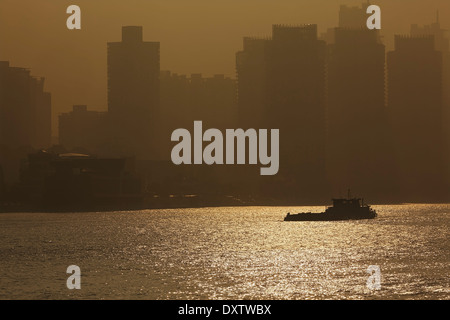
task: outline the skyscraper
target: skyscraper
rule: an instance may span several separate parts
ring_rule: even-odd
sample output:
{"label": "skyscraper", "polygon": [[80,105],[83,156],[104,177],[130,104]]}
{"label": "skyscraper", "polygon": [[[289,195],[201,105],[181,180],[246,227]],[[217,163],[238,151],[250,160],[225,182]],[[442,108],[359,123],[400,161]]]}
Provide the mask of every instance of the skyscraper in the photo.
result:
{"label": "skyscraper", "polygon": [[25,68],[11,67],[7,61],[0,61],[0,145],[11,147],[13,148],[26,146],[36,148],[46,148],[50,146],[51,142],[51,97],[50,93],[44,91],[45,78],[38,78],[31,76],[30,71]]}
{"label": "skyscraper", "polygon": [[328,66],[328,170],[334,193],[350,188],[361,194],[370,194],[372,199],[381,198],[386,199],[391,193],[392,162],[391,164],[388,137],[387,116],[385,110],[385,47],[379,40],[377,30],[359,29],[349,29],[338,28],[335,30],[336,42],[329,46]]}
{"label": "skyscraper", "polygon": [[273,38],[268,60],[268,123],[270,128],[280,128],[280,176],[293,182],[288,192],[292,192],[293,197],[303,197],[311,199],[324,194],[325,186],[325,65],[326,49],[325,42],[318,40],[317,25],[290,26],[273,25]]}
{"label": "skyscraper", "polygon": [[[368,7],[372,4],[368,1],[366,3],[362,3],[361,6],[362,7],[354,6],[341,5],[339,12],[339,28],[346,29],[367,29],[367,20],[370,16],[367,12]],[[327,42],[330,44],[334,43],[335,29],[329,29],[327,33]],[[381,42],[381,29],[376,34],[378,41]]]}
{"label": "skyscraper", "polygon": [[442,75],[442,53],[435,49],[434,36],[430,35],[422,36],[395,36],[395,51],[389,52],[387,57],[388,87],[388,104],[394,135],[396,161],[403,192],[416,201],[431,201],[442,200],[447,194],[444,170],[445,166],[443,143],[444,139],[442,118],[443,114]]}
{"label": "skyscraper", "polygon": [[267,90],[268,80],[267,75],[268,51],[271,44],[271,39],[267,38],[259,38],[245,37],[243,41],[243,50],[238,52],[236,56],[237,90],[238,111],[239,121],[239,127],[246,128],[265,128],[265,119],[267,112]]}
{"label": "skyscraper", "polygon": [[416,24],[411,25],[411,36],[433,35],[435,42],[435,50],[436,50],[442,53],[442,73],[443,115],[442,119],[444,126],[443,126],[445,137],[445,145],[446,161],[447,179],[450,180],[450,106],[450,42],[447,35],[448,31],[441,28],[439,16],[439,12],[437,12],[437,17],[435,22],[429,25],[420,26]]}
{"label": "skyscraper", "polygon": [[121,155],[134,155],[142,159],[153,159],[158,158],[156,147],[157,128],[159,107],[160,69],[160,42],[143,42],[143,27],[127,26],[122,28],[122,42],[114,42],[108,43],[108,110],[111,116],[112,136]]}
{"label": "skyscraper", "polygon": [[244,50],[237,53],[238,93],[238,101],[240,124],[245,127],[275,128],[280,130],[280,170],[277,176],[277,182],[266,185],[270,193],[308,201],[324,195],[325,177],[325,42],[318,40],[316,25],[291,26],[281,25],[274,25],[272,39],[264,39],[244,38]]}

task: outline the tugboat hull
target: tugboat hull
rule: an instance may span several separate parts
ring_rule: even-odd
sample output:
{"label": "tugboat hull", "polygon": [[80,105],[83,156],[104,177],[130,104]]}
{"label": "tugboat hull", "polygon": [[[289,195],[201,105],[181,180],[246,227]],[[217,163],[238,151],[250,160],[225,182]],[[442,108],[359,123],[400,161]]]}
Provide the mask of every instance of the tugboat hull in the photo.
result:
{"label": "tugboat hull", "polygon": [[285,221],[331,221],[350,220],[354,220],[373,219],[377,217],[377,212],[367,205],[364,205],[362,199],[358,198],[350,198],[350,194],[347,199],[341,198],[337,199],[333,199],[333,206],[327,208],[325,212],[319,213],[313,213],[309,212],[305,213],[292,214],[288,213],[284,220]]}
{"label": "tugboat hull", "polygon": [[284,219],[284,221],[337,221],[354,220],[358,220],[373,219],[376,217],[376,213],[371,215],[351,216],[352,215],[346,216],[334,216],[324,213],[301,213],[297,214],[287,215]]}

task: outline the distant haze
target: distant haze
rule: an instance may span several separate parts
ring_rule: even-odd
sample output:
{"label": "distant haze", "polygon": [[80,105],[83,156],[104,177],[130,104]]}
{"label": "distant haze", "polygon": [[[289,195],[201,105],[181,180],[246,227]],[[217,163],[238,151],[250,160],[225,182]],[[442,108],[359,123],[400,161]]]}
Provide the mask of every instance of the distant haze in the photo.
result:
{"label": "distant haze", "polygon": [[[339,4],[361,5],[362,0],[335,1],[331,0],[142,0],[77,0],[73,1],[59,0],[0,0],[0,60],[10,61],[12,66],[31,68],[32,75],[46,77],[46,91],[52,92],[54,126],[52,135],[57,135],[56,120],[58,113],[69,111],[74,104],[87,104],[91,109],[102,110],[107,109],[106,88],[106,41],[120,41],[122,25],[142,25],[144,29],[144,41],[161,41],[161,69],[183,74],[202,73],[206,76],[222,73],[235,78],[235,53],[242,48],[242,37],[247,36],[270,36],[272,24],[298,24],[311,23],[318,24],[320,33],[338,25]],[[439,8],[442,27],[449,30],[450,0],[379,0],[370,2],[381,6],[384,41],[389,50],[392,46],[394,33],[408,33],[411,23],[430,24],[436,20],[436,12]],[[73,3],[82,8],[82,31],[69,31],[66,27],[66,8]]]}

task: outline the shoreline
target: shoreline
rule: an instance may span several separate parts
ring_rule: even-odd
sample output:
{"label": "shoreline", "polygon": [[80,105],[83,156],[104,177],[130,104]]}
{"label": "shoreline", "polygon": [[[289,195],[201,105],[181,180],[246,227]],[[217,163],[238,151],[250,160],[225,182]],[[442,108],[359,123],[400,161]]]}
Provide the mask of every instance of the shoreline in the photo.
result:
{"label": "shoreline", "polygon": [[[143,205],[117,206],[88,206],[50,207],[36,206],[18,203],[6,205],[0,203],[0,213],[72,213],[101,212],[124,212],[150,210],[188,209],[212,208],[235,207],[318,207],[323,206],[327,207],[331,205],[330,201],[326,203],[320,202],[305,202],[283,201],[255,201],[247,202],[234,200],[232,201],[199,201],[195,203],[191,201],[184,202],[180,201],[172,201],[172,203],[165,201],[149,203]],[[418,204],[416,205],[450,204],[450,201],[386,201],[384,202],[373,202],[368,205],[372,206],[395,205]]]}

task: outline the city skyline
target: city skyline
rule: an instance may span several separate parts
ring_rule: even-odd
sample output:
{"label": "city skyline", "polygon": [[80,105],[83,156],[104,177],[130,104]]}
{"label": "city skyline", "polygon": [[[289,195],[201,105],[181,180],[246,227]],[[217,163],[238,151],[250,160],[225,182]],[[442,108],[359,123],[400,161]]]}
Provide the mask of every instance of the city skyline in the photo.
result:
{"label": "city skyline", "polygon": [[[181,194],[225,194],[230,192],[240,195],[255,196],[276,201],[319,203],[348,186],[370,195],[377,201],[396,201],[400,199],[445,199],[450,176],[448,165],[449,147],[450,100],[448,96],[450,57],[448,39],[437,15],[434,20],[422,26],[411,22],[409,35],[395,35],[394,49],[388,49],[379,30],[368,30],[364,25],[367,3],[355,7],[341,6],[336,14],[339,18],[337,26],[321,33],[317,24],[273,24],[271,36],[243,36],[243,46],[235,55],[236,79],[217,74],[210,78],[196,72],[186,76],[161,69],[161,41],[146,38],[144,26],[122,26],[121,41],[107,42],[106,60],[107,96],[108,110],[100,112],[85,102],[73,105],[72,111],[59,114],[59,142],[43,144],[33,142],[31,128],[41,128],[39,121],[49,128],[49,115],[43,110],[49,110],[48,102],[43,106],[40,98],[31,97],[32,112],[27,112],[20,97],[26,94],[1,95],[1,109],[13,135],[30,131],[30,138],[4,143],[3,168],[7,184],[21,182],[26,148],[48,149],[60,154],[84,154],[102,157],[135,157],[138,174],[145,180],[147,196],[178,189]],[[259,177],[252,166],[189,169],[184,166],[170,166],[171,133],[180,128],[191,129],[194,121],[203,121],[203,127],[222,130],[236,128],[275,129],[280,131],[280,171],[272,178]],[[15,84],[12,70],[27,70],[11,67],[3,61],[2,81],[11,87],[4,92],[26,92],[29,87]],[[31,121],[35,114],[47,116]],[[8,132],[3,132],[2,137],[6,142]],[[42,93],[44,80],[38,82]],[[45,176],[49,172],[40,172],[36,176]],[[17,109],[15,118],[9,114]]]}
{"label": "city skyline", "polygon": [[[190,6],[177,1],[170,4],[163,1],[144,1],[135,0],[132,6],[117,2],[108,7],[105,1],[92,2],[81,0],[76,3],[82,7],[83,26],[81,31],[69,31],[65,26],[67,1],[55,3],[47,0],[39,2],[25,0],[20,1],[3,1],[4,10],[0,10],[0,43],[4,44],[0,52],[0,61],[10,61],[11,65],[29,68],[36,74],[46,78],[46,90],[52,93],[53,103],[52,125],[54,137],[56,133],[58,114],[72,110],[73,105],[88,105],[99,111],[107,111],[106,50],[105,42],[118,41],[121,25],[142,25],[146,31],[144,35],[145,41],[161,41],[161,69],[187,75],[201,73],[207,78],[219,73],[235,79],[234,54],[242,48],[242,36],[269,36],[272,24],[318,24],[319,35],[338,25],[338,11],[341,4],[360,6],[363,0],[333,1],[299,1],[283,0],[275,4],[268,1],[234,1],[205,5],[205,0],[196,0]],[[444,0],[422,1],[391,1],[381,0],[375,2],[382,8],[382,35],[388,51],[394,48],[394,34],[409,34],[411,24],[426,25],[436,20],[436,10],[440,10],[441,22],[443,29],[450,29],[445,18],[450,15],[450,4]],[[27,6],[30,10],[22,11],[23,6]],[[11,37],[9,32],[15,32],[16,37]],[[40,19],[31,18],[36,14]],[[172,9],[173,15],[168,14]]]}

